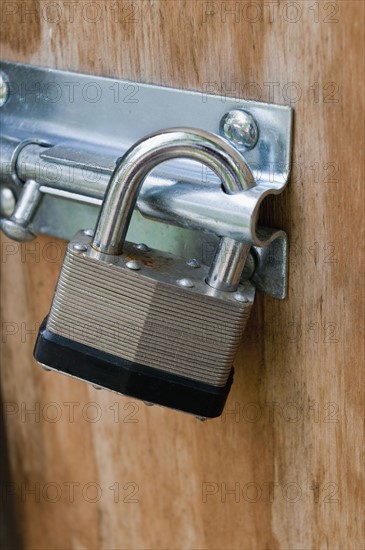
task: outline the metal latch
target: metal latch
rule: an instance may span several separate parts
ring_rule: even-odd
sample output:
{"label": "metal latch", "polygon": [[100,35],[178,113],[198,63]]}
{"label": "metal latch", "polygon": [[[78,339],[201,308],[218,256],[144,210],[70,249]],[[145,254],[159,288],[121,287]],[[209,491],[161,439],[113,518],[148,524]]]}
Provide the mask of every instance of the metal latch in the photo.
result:
{"label": "metal latch", "polygon": [[134,242],[148,242],[149,246],[209,264],[220,236],[236,240],[252,247],[243,273],[257,289],[277,298],[285,298],[287,279],[287,238],[283,231],[257,226],[258,208],[267,195],[281,193],[288,180],[291,156],[292,110],[288,107],[112,79],[1,61],[0,104],[1,128],[0,176],[2,203],[1,227],[7,235],[18,240],[28,240],[39,233],[70,240],[80,227],[94,227],[105,193],[107,184],[119,158],[138,140],[161,129],[181,126],[197,128],[220,135],[228,140],[244,158],[253,175],[256,185],[253,193],[222,194],[219,178],[212,171],[192,160],[172,160],[158,166],[145,180],[130,224],[127,239]]}

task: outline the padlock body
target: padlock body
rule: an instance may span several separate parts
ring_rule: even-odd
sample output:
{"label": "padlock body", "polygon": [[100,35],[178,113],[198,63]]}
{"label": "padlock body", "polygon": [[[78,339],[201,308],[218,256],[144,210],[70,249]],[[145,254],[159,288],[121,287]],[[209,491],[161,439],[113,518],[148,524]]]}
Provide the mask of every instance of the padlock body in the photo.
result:
{"label": "padlock body", "polygon": [[[253,302],[254,288],[247,282],[235,293],[219,292],[205,284],[208,267],[191,268],[185,261],[170,254],[149,250],[141,250],[130,243],[125,243],[123,254],[119,256],[102,256],[91,249],[90,237],[80,231],[68,246],[49,316],[42,325],[35,349],[35,357],[38,362],[50,368],[129,396],[205,417],[214,417],[221,414],[232,382],[234,357]],[[190,286],[179,286],[182,279]],[[80,251],[80,245],[87,247],[86,251]],[[127,265],[140,268],[131,270]]]}

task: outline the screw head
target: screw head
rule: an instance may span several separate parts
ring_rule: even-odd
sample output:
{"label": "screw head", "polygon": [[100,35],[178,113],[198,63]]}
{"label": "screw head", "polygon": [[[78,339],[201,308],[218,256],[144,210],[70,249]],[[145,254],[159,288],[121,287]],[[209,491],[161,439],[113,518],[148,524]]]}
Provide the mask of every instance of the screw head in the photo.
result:
{"label": "screw head", "polygon": [[195,286],[192,280],[188,278],[183,278],[178,280],[177,279],[177,284],[183,287],[187,288],[191,288]]}
{"label": "screw head", "polygon": [[144,243],[138,243],[140,244],[136,244],[135,247],[140,250],[146,252],[150,251],[150,248]]}
{"label": "screw head", "polygon": [[200,263],[194,258],[193,258],[186,260],[186,264],[190,267],[195,269],[200,267]]}
{"label": "screw head", "polygon": [[131,261],[126,262],[126,266],[128,269],[135,270],[139,270],[141,269],[141,265],[138,261],[134,260],[129,260]]}
{"label": "screw head", "polygon": [[1,108],[5,104],[8,99],[9,95],[9,88],[7,80],[5,74],[2,72],[0,72],[0,106]]}
{"label": "screw head", "polygon": [[250,150],[255,146],[258,140],[259,134],[257,123],[252,115],[246,111],[237,109],[228,112],[223,116],[220,122],[220,134],[233,144],[237,148],[241,150]]}
{"label": "screw head", "polygon": [[87,246],[81,243],[74,243],[73,246],[73,250],[77,252],[86,252],[87,250]]}

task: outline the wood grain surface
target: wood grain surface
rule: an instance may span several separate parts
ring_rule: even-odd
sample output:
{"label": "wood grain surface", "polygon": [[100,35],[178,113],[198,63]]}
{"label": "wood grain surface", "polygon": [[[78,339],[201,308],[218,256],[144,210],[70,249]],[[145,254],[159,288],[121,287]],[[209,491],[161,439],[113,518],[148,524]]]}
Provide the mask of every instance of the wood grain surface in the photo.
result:
{"label": "wood grain surface", "polygon": [[10,482],[2,477],[2,509],[13,512],[19,539],[3,548],[50,549],[364,549],[364,480],[363,441],[364,391],[364,245],[364,1],[316,2],[163,1],[8,1],[2,0],[1,58],[201,91],[205,90],[292,105],[295,113],[294,171],[285,194],[267,202],[261,219],[269,225],[286,229],[290,238],[290,275],[288,300],[281,302],[259,295],[235,364],[235,382],[222,418],[204,423],[183,414],[133,401],[56,374],[43,372],[31,358],[37,326],[48,312],[65,243],[42,237],[23,246],[3,239],[1,260],[2,278],[2,359],[1,382]]}

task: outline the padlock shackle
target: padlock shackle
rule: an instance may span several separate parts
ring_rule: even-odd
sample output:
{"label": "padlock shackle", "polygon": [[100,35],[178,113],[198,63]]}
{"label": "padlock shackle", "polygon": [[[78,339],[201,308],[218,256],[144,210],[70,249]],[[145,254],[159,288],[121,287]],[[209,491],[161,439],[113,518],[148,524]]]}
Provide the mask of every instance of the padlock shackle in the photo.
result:
{"label": "padlock shackle", "polygon": [[[96,226],[92,247],[103,254],[117,255],[121,254],[131,217],[142,185],[147,175],[159,164],[171,159],[184,158],[199,162],[211,169],[220,179],[225,192],[231,194],[247,190],[255,186],[255,182],[252,173],[241,154],[225,140],[214,134],[200,129],[184,128],[169,128],[147,136],[133,145],[124,155],[118,163],[110,179]],[[238,283],[237,272],[241,273],[249,248],[245,244],[222,238],[220,244],[220,254],[216,256],[207,281],[211,286],[225,290],[234,290]],[[229,253],[234,247],[234,258],[224,258],[224,266],[222,256],[227,255],[227,249]],[[232,286],[230,281],[225,280],[232,277],[233,272],[235,281]],[[224,247],[225,242],[228,246]]]}

